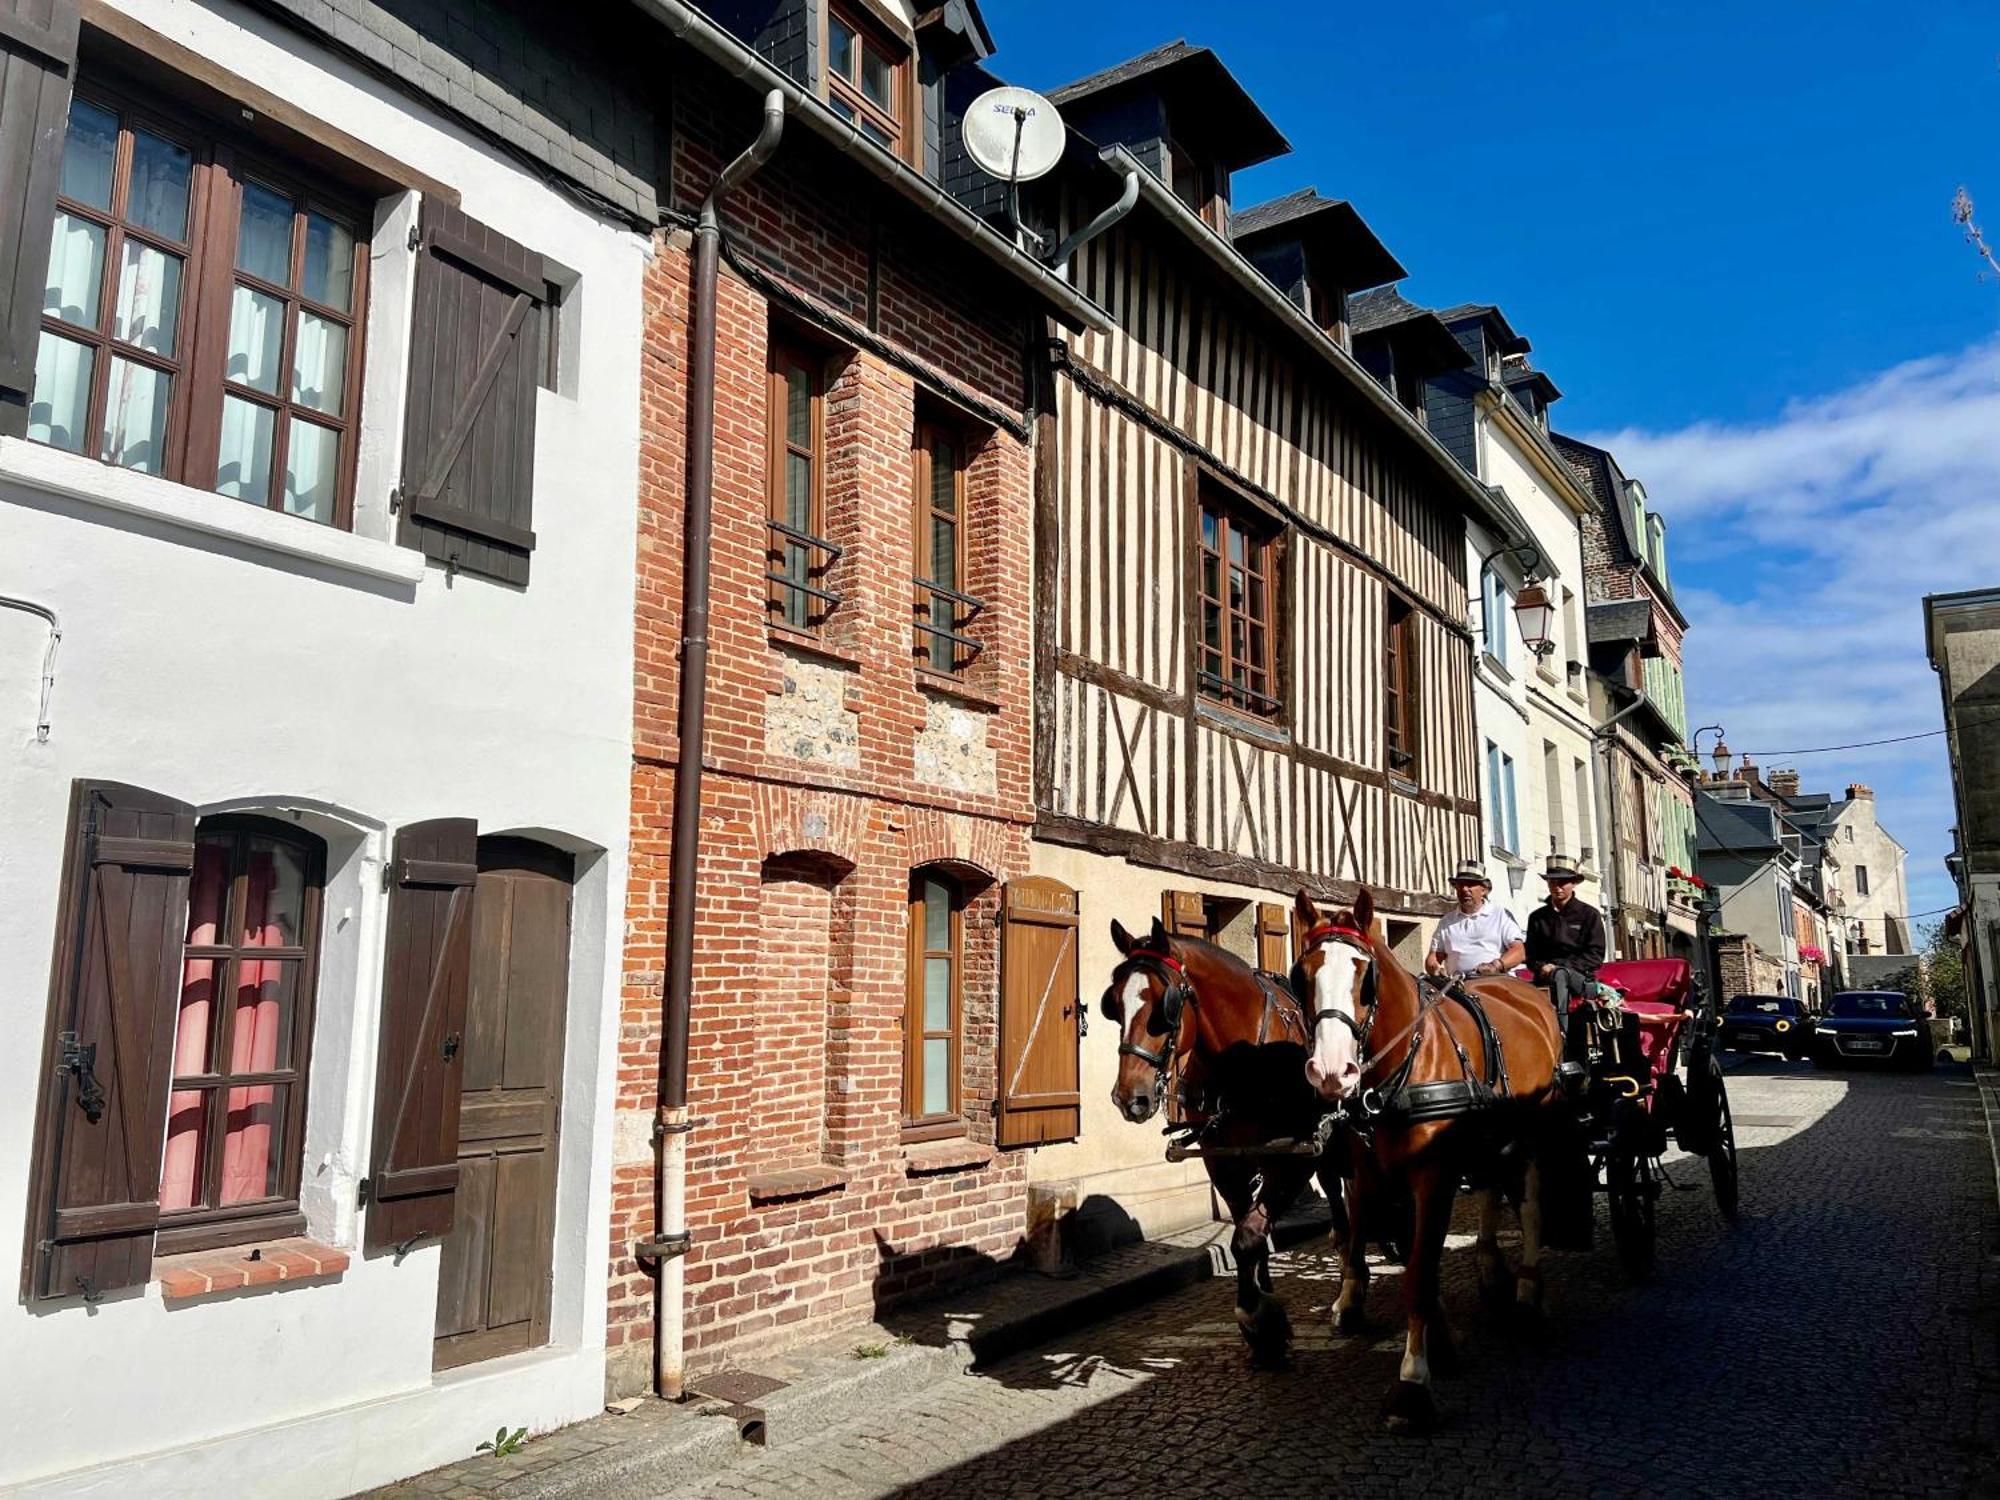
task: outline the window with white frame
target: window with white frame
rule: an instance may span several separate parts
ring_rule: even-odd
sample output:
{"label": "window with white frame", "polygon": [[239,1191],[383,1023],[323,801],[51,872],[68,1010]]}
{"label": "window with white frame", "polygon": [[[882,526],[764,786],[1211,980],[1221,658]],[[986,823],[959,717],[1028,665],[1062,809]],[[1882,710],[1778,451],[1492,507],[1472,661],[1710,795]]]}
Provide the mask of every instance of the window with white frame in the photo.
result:
{"label": "window with white frame", "polygon": [[1520,846],[1514,760],[1489,739],[1486,744],[1488,775],[1489,799],[1491,811],[1491,836],[1495,847],[1509,854],[1517,854]]}
{"label": "window with white frame", "polygon": [[1494,567],[1489,563],[1482,572],[1482,643],[1487,654],[1504,667],[1508,664],[1508,622],[1511,618],[1512,595]]}

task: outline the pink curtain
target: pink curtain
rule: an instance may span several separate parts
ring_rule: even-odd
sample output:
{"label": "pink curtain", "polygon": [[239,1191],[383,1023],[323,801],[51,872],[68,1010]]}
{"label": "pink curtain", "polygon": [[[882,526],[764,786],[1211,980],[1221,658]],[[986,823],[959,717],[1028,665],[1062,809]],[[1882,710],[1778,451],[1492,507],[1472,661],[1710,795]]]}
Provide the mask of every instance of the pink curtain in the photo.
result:
{"label": "pink curtain", "polygon": [[[271,1195],[270,1169],[275,1140],[277,1087],[267,1084],[229,1090],[220,1200],[224,1206]],[[289,965],[285,961],[256,959],[246,956],[238,963],[230,1072],[235,1073],[269,1071],[277,1066]],[[268,849],[252,848],[249,863],[242,943],[245,949],[285,945],[289,941],[270,908],[277,879],[276,860]]]}
{"label": "pink curtain", "polygon": [[[199,1183],[203,1114],[203,1091],[179,1091],[171,1095],[161,1186],[161,1208],[167,1211],[192,1207],[201,1196]],[[182,1076],[209,1072],[207,1054],[219,961],[206,958],[185,959],[174,1049],[173,1074]],[[229,850],[226,844],[198,843],[190,882],[188,946],[216,945],[222,941],[220,930],[226,912],[229,874]]]}

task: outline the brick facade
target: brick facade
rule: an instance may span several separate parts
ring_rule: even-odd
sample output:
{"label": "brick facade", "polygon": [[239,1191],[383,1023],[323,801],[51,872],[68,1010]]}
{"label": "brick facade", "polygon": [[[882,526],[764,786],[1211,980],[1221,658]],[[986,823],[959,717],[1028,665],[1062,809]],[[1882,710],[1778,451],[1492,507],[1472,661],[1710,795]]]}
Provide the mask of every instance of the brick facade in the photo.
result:
{"label": "brick facade", "polygon": [[[732,256],[751,276],[724,269],[719,292],[710,686],[690,1067],[688,1322],[688,1362],[694,1373],[868,1318],[898,1298],[1010,1257],[1025,1231],[1026,1188],[1019,1160],[994,1152],[1000,891],[1027,868],[1031,820],[1028,611],[1032,496],[1023,398],[1030,312],[951,239],[864,189],[858,172],[799,133],[724,212]],[[650,1363],[654,1284],[629,1251],[655,1231],[651,1148],[667,907],[687,430],[691,246],[684,232],[662,235],[646,288],[631,867],[612,1232],[609,1385],[621,1393],[644,1388]],[[773,625],[766,603],[766,349],[773,324],[825,351],[824,533],[845,551],[824,582],[843,597],[814,640]],[[970,632],[985,645],[958,691],[920,677],[912,660],[913,431],[919,415],[958,420],[908,366],[953,372],[968,404],[1000,407],[1004,424],[959,423],[968,449],[966,591],[987,601]],[[958,1083],[964,1126],[946,1139],[906,1144],[901,1122],[910,874],[940,868],[965,901]],[[735,92],[718,101],[682,100],[674,178],[683,208],[693,208],[737,130],[746,141],[756,115]],[[795,320],[783,288],[865,329],[851,341]]]}

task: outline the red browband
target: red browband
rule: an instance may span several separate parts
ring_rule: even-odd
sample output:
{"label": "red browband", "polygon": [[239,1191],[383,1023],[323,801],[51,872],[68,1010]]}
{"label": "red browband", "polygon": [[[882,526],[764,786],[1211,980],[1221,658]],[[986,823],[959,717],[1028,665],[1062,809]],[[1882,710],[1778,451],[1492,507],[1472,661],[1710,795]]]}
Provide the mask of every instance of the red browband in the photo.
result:
{"label": "red browband", "polygon": [[1126,956],[1131,959],[1142,958],[1151,958],[1159,961],[1177,973],[1185,974],[1185,967],[1181,962],[1168,953],[1151,950],[1131,949]]}
{"label": "red browband", "polygon": [[1366,935],[1357,928],[1350,925],[1328,922],[1316,926],[1307,933],[1302,941],[1302,950],[1310,949],[1323,939],[1334,936],[1345,936],[1366,943]]}

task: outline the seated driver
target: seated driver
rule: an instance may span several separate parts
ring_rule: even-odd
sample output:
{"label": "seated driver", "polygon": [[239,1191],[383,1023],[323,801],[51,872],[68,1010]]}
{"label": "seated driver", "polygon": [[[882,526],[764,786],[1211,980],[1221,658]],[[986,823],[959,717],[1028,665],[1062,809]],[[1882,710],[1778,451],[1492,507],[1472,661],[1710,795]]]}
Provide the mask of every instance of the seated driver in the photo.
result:
{"label": "seated driver", "polygon": [[1477,861],[1462,861],[1451,881],[1459,909],[1440,920],[1425,960],[1425,971],[1435,978],[1462,978],[1505,974],[1525,961],[1524,933],[1509,911],[1490,900],[1492,884]]}
{"label": "seated driver", "polygon": [[1527,959],[1534,983],[1548,988],[1560,1022],[1567,1028],[1571,999],[1592,998],[1596,989],[1596,975],[1606,955],[1606,936],[1602,914],[1575,894],[1581,874],[1565,856],[1551,856],[1543,876],[1549,888],[1549,900],[1529,915],[1526,940]]}

